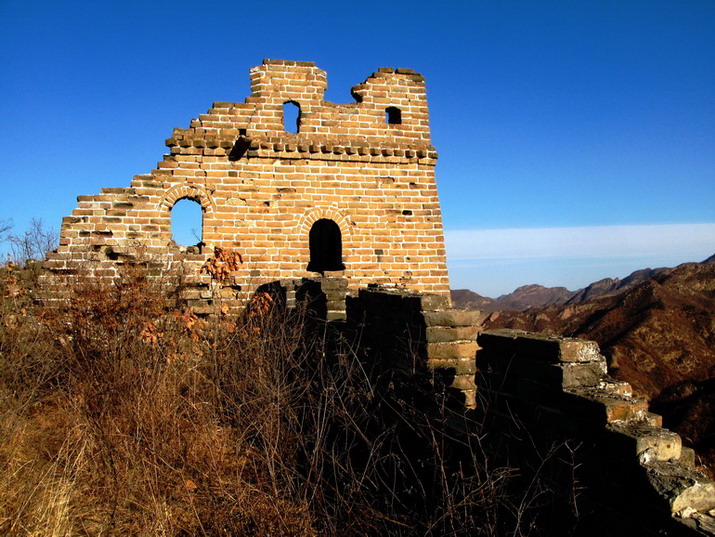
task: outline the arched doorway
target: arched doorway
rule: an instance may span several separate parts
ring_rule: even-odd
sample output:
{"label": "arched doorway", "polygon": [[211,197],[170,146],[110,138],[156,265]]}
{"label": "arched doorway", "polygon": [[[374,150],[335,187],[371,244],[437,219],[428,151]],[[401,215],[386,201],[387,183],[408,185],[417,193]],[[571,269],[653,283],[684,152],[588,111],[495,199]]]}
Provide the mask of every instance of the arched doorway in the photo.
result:
{"label": "arched doorway", "polygon": [[309,241],[310,259],[307,270],[322,273],[326,271],[341,271],[345,269],[342,259],[342,236],[339,226],[332,220],[323,218],[316,221],[312,226],[309,232]]}

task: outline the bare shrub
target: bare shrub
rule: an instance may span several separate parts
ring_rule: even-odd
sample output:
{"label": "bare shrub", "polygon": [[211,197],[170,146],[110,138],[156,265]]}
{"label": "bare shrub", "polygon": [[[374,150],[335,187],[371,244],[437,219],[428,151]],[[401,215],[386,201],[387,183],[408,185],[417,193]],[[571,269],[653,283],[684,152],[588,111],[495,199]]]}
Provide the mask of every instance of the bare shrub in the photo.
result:
{"label": "bare shrub", "polygon": [[[238,329],[226,319],[218,319],[219,327],[176,309],[143,274],[132,274],[110,284],[83,284],[64,311],[28,311],[25,317],[12,317],[3,333],[3,355],[16,362],[40,352],[44,363],[52,364],[52,381],[30,389],[30,378],[21,394],[17,379],[4,379],[3,443],[0,452],[4,465],[0,505],[0,532],[7,535],[62,535],[115,533],[125,535],[308,535],[312,533],[305,510],[273,486],[263,458],[256,455],[248,439],[249,427],[231,426],[215,402],[221,398],[215,379],[219,359],[227,360],[232,337],[249,341],[256,338],[252,330]],[[21,340],[22,334],[36,330],[44,335],[39,341]],[[229,338],[216,338],[224,330]],[[13,363],[2,371],[12,371]]]}
{"label": "bare shrub", "polygon": [[11,268],[0,272],[2,295],[0,311],[0,535],[135,535],[139,536],[236,535],[523,535],[500,519],[505,509],[529,508],[518,496],[511,498],[506,491],[514,472],[506,465],[493,467],[472,424],[457,423],[468,418],[447,414],[429,393],[413,393],[413,379],[394,374],[374,375],[351,338],[360,335],[333,331],[330,325],[311,319],[309,305],[288,311],[266,296],[258,296],[241,317],[217,316],[203,320],[184,308],[167,286],[135,266],[114,282],[81,282],[64,309],[42,310],[28,299]]}
{"label": "bare shrub", "polygon": [[[31,261],[43,261],[47,253],[56,249],[59,241],[59,236],[56,230],[44,226],[42,219],[33,218],[28,229],[20,236],[9,232],[4,239],[10,244],[9,261],[20,266],[24,266]],[[5,225],[6,233],[10,229]],[[2,226],[0,226],[0,233],[3,232]]]}
{"label": "bare shrub", "polygon": [[0,243],[4,242],[7,238],[7,233],[12,229],[13,225],[11,220],[0,220]]}

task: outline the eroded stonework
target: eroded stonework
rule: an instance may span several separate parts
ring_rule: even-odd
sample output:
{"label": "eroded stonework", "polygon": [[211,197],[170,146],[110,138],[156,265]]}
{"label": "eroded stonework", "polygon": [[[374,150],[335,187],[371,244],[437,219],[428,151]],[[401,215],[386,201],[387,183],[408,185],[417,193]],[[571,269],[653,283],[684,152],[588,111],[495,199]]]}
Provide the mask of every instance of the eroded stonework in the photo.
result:
{"label": "eroded stonework", "polygon": [[[78,196],[79,207],[63,220],[59,250],[50,256],[47,266],[54,274],[73,275],[85,270],[97,276],[114,274],[121,263],[142,257],[172,268],[179,266],[200,285],[209,275],[199,275],[200,268],[216,247],[239,251],[246,260],[222,289],[224,299],[238,301],[262,283],[287,278],[313,277],[325,272],[346,277],[351,290],[373,283],[444,295],[449,293],[442,223],[434,172],[437,155],[431,144],[424,78],[410,69],[382,68],[351,90],[356,102],[342,105],[322,100],[327,84],[326,73],[311,62],[266,60],[250,70],[251,94],[243,103],[216,102],[208,112],[191,121],[189,129],[176,128],[166,144],[171,150],[150,174],[135,176],[129,188],[105,188],[99,195]],[[203,214],[201,242],[194,248],[181,248],[173,242],[171,228],[172,209],[177,201],[187,198],[200,203]],[[298,125],[284,121],[284,106],[299,108]]]}

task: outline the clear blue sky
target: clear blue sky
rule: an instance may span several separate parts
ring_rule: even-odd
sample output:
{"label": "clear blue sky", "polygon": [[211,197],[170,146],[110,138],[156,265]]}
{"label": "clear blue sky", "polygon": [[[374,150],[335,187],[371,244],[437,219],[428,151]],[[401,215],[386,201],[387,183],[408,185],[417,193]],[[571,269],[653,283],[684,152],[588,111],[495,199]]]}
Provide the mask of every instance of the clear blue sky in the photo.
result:
{"label": "clear blue sky", "polygon": [[[350,2],[48,1],[0,0],[0,114],[5,134],[0,145],[0,219],[12,219],[20,232],[34,216],[55,227],[76,205],[75,195],[96,193],[104,186],[127,186],[133,175],[150,172],[165,151],[163,143],[175,126],[184,127],[214,101],[242,101],[248,94],[248,69],[266,58],[310,60],[328,72],[327,100],[351,103],[350,88],[381,66],[410,67],[426,75],[434,144],[440,153],[437,175],[447,237],[451,284],[493,296],[525,283],[578,287],[600,277],[625,275],[635,268],[702,259],[715,252],[715,228],[673,224],[715,224],[715,2],[711,0],[376,1]],[[614,246],[575,251],[564,246],[573,230],[584,230],[584,240],[592,240],[594,229],[612,238]],[[532,257],[498,249],[513,238],[563,246]],[[640,247],[642,233],[649,237],[647,250]]]}

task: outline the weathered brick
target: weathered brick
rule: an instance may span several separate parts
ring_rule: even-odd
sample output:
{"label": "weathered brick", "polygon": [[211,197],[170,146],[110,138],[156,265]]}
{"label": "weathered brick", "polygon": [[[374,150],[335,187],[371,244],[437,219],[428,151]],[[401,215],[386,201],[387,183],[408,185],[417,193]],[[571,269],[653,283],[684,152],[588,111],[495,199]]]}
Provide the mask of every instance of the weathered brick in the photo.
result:
{"label": "weathered brick", "polygon": [[444,342],[466,340],[474,341],[477,335],[479,329],[475,326],[449,327],[434,326],[429,326],[426,330],[426,340],[431,343],[436,342]]}
{"label": "weathered brick", "polygon": [[664,461],[672,459],[679,459],[681,455],[682,441],[678,434],[663,428],[651,426],[644,422],[635,422],[619,421],[608,425],[607,430],[611,433],[610,440],[612,447],[624,453],[630,452],[634,455],[641,455],[651,460]]}
{"label": "weathered brick", "polygon": [[433,311],[428,311],[423,314],[425,323],[428,327],[439,326],[445,327],[476,326],[480,321],[482,317],[480,312],[468,310],[459,310],[449,309],[451,310]]}
{"label": "weathered brick", "polygon": [[[171,207],[183,197],[197,201],[204,211],[201,226],[205,258],[216,247],[240,251],[246,260],[234,277],[241,282],[243,298],[261,284],[280,279],[319,275],[307,270],[310,260],[310,230],[319,219],[334,222],[341,237],[343,267],[325,266],[320,271],[325,276],[335,275],[339,280],[324,280],[330,301],[337,302],[342,298],[329,290],[358,289],[374,282],[427,294],[416,299],[424,311],[449,307],[449,289],[442,226],[434,174],[436,152],[431,145],[424,80],[410,69],[382,69],[353,89],[364,101],[343,106],[324,101],[327,75],[311,62],[269,60],[250,71],[251,94],[244,103],[215,102],[209,112],[190,121],[187,128],[175,128],[166,143],[171,146],[171,154],[162,156],[152,173],[134,176],[128,188],[104,188],[99,196],[79,196],[79,207],[63,223],[60,246],[49,270],[58,269],[73,261],[98,274],[114,274],[119,259],[84,255],[95,247],[112,246],[156,256],[187,270],[198,270],[202,261],[194,260],[197,266],[182,265],[192,254],[191,248],[180,248],[171,241]],[[288,100],[298,103],[303,111],[298,134],[284,131],[283,104]],[[477,319],[472,313],[442,313],[442,326],[467,326]],[[401,108],[401,125],[386,125],[384,112],[375,113],[374,103]],[[425,318],[428,326],[436,326],[432,319]]]}
{"label": "weathered brick", "polygon": [[592,421],[595,426],[613,422],[619,420],[639,419],[643,417],[647,411],[648,406],[646,401],[639,399],[625,397],[619,398],[594,390],[579,388],[566,389],[562,395],[563,401],[561,407],[567,412]]}
{"label": "weathered brick", "polygon": [[468,359],[430,359],[427,363],[427,368],[434,370],[440,369],[449,370],[453,370],[456,375],[464,375],[469,374],[474,375],[477,370],[475,361]]}
{"label": "weathered brick", "polygon": [[427,359],[432,360],[472,359],[473,359],[479,347],[476,342],[446,342],[442,343],[431,343],[427,344]]}
{"label": "weathered brick", "polygon": [[605,358],[600,354],[598,346],[595,342],[574,338],[570,338],[534,333],[528,333],[520,330],[506,329],[497,329],[482,332],[479,337],[481,343],[484,347],[496,350],[503,353],[512,354],[516,353],[552,363],[565,362],[605,362]]}

